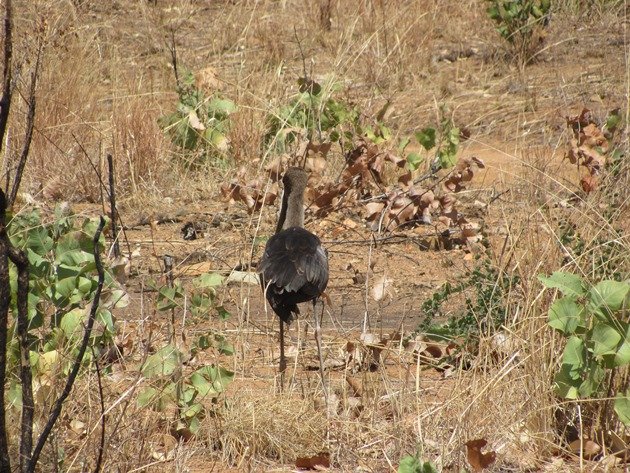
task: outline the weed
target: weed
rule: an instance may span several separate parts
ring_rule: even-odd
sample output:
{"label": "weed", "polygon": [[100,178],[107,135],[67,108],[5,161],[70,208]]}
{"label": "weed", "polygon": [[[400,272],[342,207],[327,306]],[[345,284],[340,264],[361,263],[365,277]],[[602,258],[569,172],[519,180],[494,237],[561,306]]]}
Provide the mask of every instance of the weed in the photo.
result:
{"label": "weed", "polygon": [[359,115],[356,109],[346,102],[333,98],[333,93],[340,91],[340,85],[334,84],[324,87],[312,80],[301,77],[298,81],[299,91],[298,95],[291,99],[289,103],[280,107],[277,111],[268,116],[268,122],[264,143],[280,153],[287,151],[289,145],[294,144],[299,136],[309,140],[329,141],[336,142],[353,141],[357,133]]}
{"label": "weed", "polygon": [[158,122],[162,128],[167,133],[174,145],[189,153],[193,154],[192,162],[217,162],[224,161],[228,158],[229,142],[227,136],[230,126],[230,114],[236,111],[236,105],[231,101],[216,94],[208,98],[196,85],[195,76],[188,70],[177,88],[179,100],[175,111],[159,118]]}
{"label": "weed", "polygon": [[[571,400],[590,399],[603,395],[606,399],[602,400],[602,404],[613,403],[613,408],[619,420],[626,425],[630,425],[630,392],[627,388],[627,383],[615,384],[616,374],[620,368],[630,365],[630,326],[627,321],[627,298],[630,293],[630,283],[610,280],[603,280],[591,286],[576,275],[564,272],[556,272],[549,276],[539,276],[540,281],[548,288],[559,290],[563,296],[555,301],[551,306],[548,313],[548,325],[566,337],[566,343],[562,356],[561,366],[554,379],[555,391],[562,398]],[[600,412],[606,414],[605,406]],[[616,389],[616,396],[611,396]]]}
{"label": "weed", "polygon": [[[466,278],[458,284],[446,283],[421,305],[424,317],[415,333],[422,332],[439,338],[451,340],[460,337],[472,340],[477,339],[481,333],[492,332],[504,324],[507,310],[506,296],[513,287],[519,283],[519,279],[517,275],[501,272],[486,258],[479,266],[472,270]],[[442,316],[442,306],[459,293],[465,293],[465,310],[449,318],[446,323],[440,323],[435,320]]]}
{"label": "weed", "polygon": [[421,460],[418,456],[413,456],[409,455],[401,459],[398,469],[398,473],[437,473],[438,470],[432,462],[425,462]]}
{"label": "weed", "polygon": [[487,11],[488,16],[495,22],[497,32],[511,45],[514,55],[524,64],[531,60],[541,38],[535,34],[537,30],[546,25],[551,5],[551,0],[486,0],[489,4]]}
{"label": "weed", "polygon": [[[208,413],[207,402],[214,403],[234,377],[234,373],[215,363],[203,366],[192,371],[185,371],[184,357],[188,356],[187,366],[193,358],[203,351],[214,349],[221,355],[234,355],[234,349],[219,332],[201,334],[193,342],[187,355],[175,343],[169,343],[147,358],[140,372],[151,382],[139,395],[137,401],[139,407],[149,406],[158,411],[163,411],[175,406],[177,414],[175,431],[186,438],[198,433],[202,420]],[[193,290],[187,295],[180,281],[175,281],[172,287],[151,285],[158,291],[157,308],[161,311],[169,311],[184,306],[184,300],[189,299],[192,318],[189,323],[200,317],[207,318],[213,310],[220,318],[225,319],[230,315],[223,307],[215,303],[216,289],[223,284],[224,278],[218,274],[208,273],[193,279]]]}
{"label": "weed", "polygon": [[[7,227],[12,244],[26,253],[30,265],[28,304],[30,356],[34,376],[50,376],[56,373],[67,373],[78,352],[83,330],[98,283],[92,239],[99,222],[95,219],[86,219],[81,222],[76,216],[65,214],[60,207],[56,207],[54,220],[50,223],[43,222],[39,211],[35,210],[14,216]],[[112,275],[111,269],[106,269],[104,288],[96,318],[96,325],[90,340],[91,350],[87,351],[83,360],[84,366],[89,366],[95,354],[99,354],[113,343],[115,331],[112,310],[128,305],[128,296]],[[20,365],[19,345],[14,324],[9,330],[12,336],[9,348],[9,371],[17,370]],[[17,269],[11,265],[10,274],[12,296],[11,301],[11,312],[17,315]],[[17,380],[12,380],[12,389],[17,389]],[[101,236],[101,249],[105,241]]]}

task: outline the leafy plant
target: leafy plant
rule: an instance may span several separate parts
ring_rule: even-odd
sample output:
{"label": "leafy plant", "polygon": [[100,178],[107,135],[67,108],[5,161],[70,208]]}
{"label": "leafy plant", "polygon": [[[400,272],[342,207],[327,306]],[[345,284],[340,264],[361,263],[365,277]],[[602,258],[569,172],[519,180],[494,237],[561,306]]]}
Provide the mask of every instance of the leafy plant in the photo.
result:
{"label": "leafy plant", "polygon": [[230,127],[230,115],[237,110],[236,104],[230,100],[223,98],[217,94],[208,97],[197,87],[194,75],[190,72],[186,72],[180,84],[177,88],[178,102],[175,111],[159,118],[158,123],[176,146],[187,152],[197,152],[202,160],[224,160],[229,147],[229,141],[227,137]]}
{"label": "leafy plant", "polygon": [[159,411],[163,411],[173,404],[178,412],[177,431],[187,430],[192,435],[196,434],[200,427],[200,423],[207,411],[205,403],[215,401],[233,379],[234,373],[216,364],[206,365],[199,368],[184,376],[182,373],[184,353],[172,344],[168,344],[152,355],[148,357],[141,370],[143,375],[151,381],[151,385],[140,392],[137,402],[140,407],[149,406]]}
{"label": "leafy plant", "polygon": [[[440,338],[453,339],[459,337],[476,338],[480,332],[498,329],[505,321],[506,310],[505,297],[510,289],[519,283],[519,279],[517,275],[501,272],[486,259],[479,266],[472,270],[465,280],[456,285],[447,282],[422,304],[422,308],[425,317],[416,331],[434,335]],[[465,292],[465,310],[453,316],[445,323],[436,323],[434,319],[442,316],[442,305],[448,302],[450,297]]]}
{"label": "leafy plant", "polygon": [[491,20],[495,23],[498,32],[514,49],[517,56],[526,61],[530,61],[532,51],[538,38],[534,34],[537,27],[545,26],[551,7],[551,0],[486,0],[489,5],[486,11]]}
{"label": "leafy plant", "polygon": [[[191,436],[198,432],[201,421],[208,411],[207,402],[214,403],[234,377],[234,373],[217,364],[205,365],[191,372],[187,371],[184,362],[185,353],[174,344],[169,343],[147,358],[142,368],[142,374],[152,382],[138,395],[137,404],[142,407],[149,406],[159,411],[164,411],[170,406],[174,406],[178,413],[176,430],[181,433],[186,432]],[[213,312],[222,319],[229,317],[228,311],[222,306],[216,304],[216,289],[224,284],[224,277],[215,273],[207,273],[192,280],[193,289],[189,293],[185,291],[181,282],[176,280],[172,286],[155,287],[158,292],[157,307],[159,311],[168,311],[182,307],[187,299],[192,316],[206,318]],[[199,353],[209,349],[215,349],[219,355],[234,355],[234,349],[222,334],[216,332],[199,335],[193,342],[188,355],[189,360],[193,358]]]}
{"label": "leafy plant", "polygon": [[[94,257],[92,239],[98,224],[97,219],[80,219],[72,215],[65,215],[61,208],[56,207],[53,222],[44,223],[38,209],[13,216],[8,226],[8,233],[12,244],[26,253],[30,266],[28,303],[29,331],[31,350],[31,361],[36,375],[49,371],[66,357],[60,355],[68,350],[76,350],[83,333],[83,327],[89,311],[89,303],[93,300],[98,282]],[[111,344],[114,333],[114,318],[111,312],[113,308],[127,306],[128,296],[113,277],[111,270],[106,270],[104,291],[97,315],[97,325],[93,333],[91,343],[98,353],[101,348]],[[12,299],[11,313],[16,314],[17,269],[11,265],[10,272]],[[14,337],[10,343],[10,360],[15,368],[19,363],[19,350],[14,327],[10,330]],[[93,353],[89,349],[83,361],[89,364]],[[63,363],[62,370],[66,370],[70,363],[70,359]],[[104,247],[104,236],[100,244]]]}
{"label": "leafy plant", "polygon": [[424,462],[417,456],[408,455],[402,458],[399,464],[398,473],[438,473],[438,470],[432,462]]}
{"label": "leafy plant", "polygon": [[[432,162],[432,166],[433,170],[440,169],[447,169],[453,167],[457,162],[457,153],[460,141],[460,128],[456,127],[452,119],[449,115],[447,107],[443,104],[440,108],[440,121],[437,127],[426,127],[419,131],[414,132],[413,137],[427,152],[435,148],[434,158]],[[406,155],[407,165],[412,171],[416,169],[426,160],[417,153],[413,152]],[[412,138],[407,138],[401,142],[403,152],[406,147],[410,142]]]}
{"label": "leafy plant", "polygon": [[276,151],[283,152],[287,151],[287,146],[296,142],[298,137],[303,137],[309,140],[340,142],[344,140],[353,140],[358,126],[359,113],[356,109],[346,102],[333,98],[334,93],[340,91],[340,86],[335,84],[325,87],[310,79],[298,78],[299,93],[286,104],[268,116],[265,138],[265,144],[273,146]]}
{"label": "leafy plant", "polygon": [[[563,352],[561,366],[554,379],[556,393],[566,399],[581,399],[594,397],[611,389],[615,371],[630,364],[630,325],[627,314],[627,307],[630,300],[630,283],[610,280],[603,280],[592,286],[576,275],[564,272],[554,272],[550,277],[539,275],[539,280],[548,288],[558,289],[563,295],[552,304],[548,313],[548,324],[566,338],[566,345]],[[630,393],[625,386],[620,386],[621,391],[617,393],[614,403],[614,409],[620,419],[625,425],[630,425]]]}

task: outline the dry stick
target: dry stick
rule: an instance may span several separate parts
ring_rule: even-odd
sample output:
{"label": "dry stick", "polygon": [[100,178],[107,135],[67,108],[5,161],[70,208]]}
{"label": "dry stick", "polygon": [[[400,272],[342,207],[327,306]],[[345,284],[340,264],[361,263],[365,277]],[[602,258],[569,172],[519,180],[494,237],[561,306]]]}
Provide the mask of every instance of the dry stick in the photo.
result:
{"label": "dry stick", "polygon": [[7,355],[6,351],[8,326],[8,315],[11,291],[10,286],[8,259],[8,250],[9,244],[5,226],[6,200],[4,192],[0,188],[0,471],[5,472],[11,471],[5,413],[5,402],[6,359]]}
{"label": "dry stick", "polygon": [[11,208],[15,201],[21,183],[22,177],[30,149],[33,135],[35,115],[36,103],[35,95],[37,82],[41,61],[41,57],[43,45],[43,32],[40,36],[35,66],[31,76],[28,101],[29,101],[26,126],[26,131],[21,153],[12,186],[8,199],[8,207]]}
{"label": "dry stick", "polygon": [[94,256],[96,268],[98,275],[98,282],[89,316],[77,357],[74,362],[72,369],[68,377],[62,393],[53,406],[51,413],[33,451],[33,454],[25,471],[27,473],[34,473],[41,452],[61,412],[64,403],[71,391],[77,376],[88,345],[97,313],[105,275],[100,256],[99,241],[101,234],[105,224],[105,220],[101,215],[99,225],[93,238]]}
{"label": "dry stick", "polygon": [[104,452],[105,441],[106,425],[106,416],[102,383],[101,374],[98,362],[98,356],[97,358],[93,345],[91,349],[93,356],[97,377],[99,396],[101,411],[101,433],[97,461],[94,469],[94,473],[99,473],[101,469]]}
{"label": "dry stick", "polygon": [[[72,134],[73,139],[84,155],[87,158],[88,162],[94,171],[99,181],[101,189],[107,189],[102,179],[101,172],[92,162],[87,152],[83,146],[74,134]],[[126,243],[129,255],[133,254],[132,253],[130,243],[127,237],[125,229],[125,225],[121,218],[119,213],[116,212],[118,218],[118,222],[120,223],[123,236]],[[50,140],[48,141],[54,146],[61,152],[64,152]]]}
{"label": "dry stick", "polygon": [[12,11],[11,0],[5,0],[4,31],[4,55],[3,78],[3,91],[0,100],[0,153],[2,150],[6,129],[7,128],[12,92],[11,86],[12,72]]}
{"label": "dry stick", "polygon": [[32,376],[28,335],[28,328],[29,322],[28,313],[29,267],[28,260],[24,252],[12,247],[7,241],[9,258],[16,266],[18,271],[17,292],[17,337],[19,341],[21,366],[20,367],[20,380],[22,387],[22,410],[20,444],[20,471],[25,471],[31,458],[33,429],[34,407],[34,401],[32,387]]}
{"label": "dry stick", "polygon": [[[163,255],[164,268],[164,272],[166,279],[167,285],[170,289],[174,287],[173,272],[173,258],[169,255]],[[171,307],[171,340],[174,344],[176,340],[175,317],[175,309]]]}
{"label": "dry stick", "polygon": [[115,258],[120,258],[120,249],[118,237],[117,224],[118,213],[116,208],[115,187],[114,165],[112,155],[107,155],[109,178],[109,194],[111,218],[113,245],[113,253]]}

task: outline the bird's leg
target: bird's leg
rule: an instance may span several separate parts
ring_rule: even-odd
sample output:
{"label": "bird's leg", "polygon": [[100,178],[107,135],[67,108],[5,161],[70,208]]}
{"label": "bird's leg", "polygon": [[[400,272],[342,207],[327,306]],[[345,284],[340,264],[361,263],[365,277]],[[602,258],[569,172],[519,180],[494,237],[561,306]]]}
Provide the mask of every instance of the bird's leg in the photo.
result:
{"label": "bird's leg", "polygon": [[284,349],[284,321],[280,318],[280,357],[279,366],[280,378],[281,392],[284,388],[284,374],[286,370],[286,361]]}
{"label": "bird's leg", "polygon": [[[313,310],[315,325],[314,333],[317,346],[321,380],[324,393],[325,402],[327,411],[328,411],[328,393],[325,379],[323,363],[322,347],[321,336],[321,318],[317,314],[316,306],[317,302],[317,299],[313,299]],[[322,318],[324,309],[322,305]]]}

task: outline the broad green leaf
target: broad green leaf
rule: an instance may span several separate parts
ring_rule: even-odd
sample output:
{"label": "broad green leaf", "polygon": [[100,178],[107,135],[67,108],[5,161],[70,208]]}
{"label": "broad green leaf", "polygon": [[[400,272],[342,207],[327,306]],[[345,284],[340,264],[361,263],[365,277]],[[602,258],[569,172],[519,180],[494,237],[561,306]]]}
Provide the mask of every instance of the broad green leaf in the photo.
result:
{"label": "broad green leaf", "polygon": [[626,390],[625,394],[618,394],[615,400],[614,405],[614,409],[620,420],[624,424],[628,427],[630,427],[630,390]]}
{"label": "broad green leaf", "polygon": [[586,371],[586,376],[580,385],[578,389],[579,396],[582,398],[586,398],[590,397],[597,392],[605,376],[606,372],[597,361],[592,361]]}
{"label": "broad green leaf", "polygon": [[114,322],[113,316],[109,310],[99,309],[95,319],[102,324],[108,332],[113,335],[115,333]]}
{"label": "broad green leaf", "polygon": [[22,407],[22,385],[14,381],[11,383],[7,393],[8,408],[14,407],[18,408]]}
{"label": "broad green leaf", "polygon": [[215,365],[207,365],[197,370],[196,373],[199,373],[212,383],[212,389],[217,392],[222,392],[233,379],[234,377],[234,373],[220,366],[218,367]]}
{"label": "broad green leaf", "polygon": [[159,289],[158,297],[157,310],[163,311],[175,308],[179,306],[179,301],[182,297],[182,295],[179,291],[177,286],[173,287],[165,286]]}
{"label": "broad green leaf", "polygon": [[625,366],[630,364],[630,339],[626,336],[624,340],[620,344],[614,356],[614,366],[618,367]]}
{"label": "broad green leaf", "polygon": [[594,310],[601,310],[606,309],[609,311],[615,311],[620,309],[630,289],[630,283],[609,280],[603,281],[592,287],[589,293],[590,305]]}
{"label": "broad green leaf", "polygon": [[49,372],[58,364],[60,357],[58,350],[51,350],[41,354],[38,360],[38,372],[41,374],[45,374]]}
{"label": "broad green leaf", "polygon": [[554,378],[555,390],[558,395],[566,399],[577,399],[580,395],[578,390],[582,382],[580,376],[574,372],[574,368],[572,365],[564,364]]}
{"label": "broad green leaf", "polygon": [[54,286],[55,295],[57,299],[68,299],[76,288],[77,278],[75,277],[67,277],[58,281]]}
{"label": "broad green leaf", "polygon": [[143,375],[148,378],[172,375],[171,374],[181,365],[181,352],[171,344],[165,346],[152,355],[149,356],[146,361],[141,370]]}
{"label": "broad green leaf", "polygon": [[566,334],[573,334],[578,327],[585,327],[585,313],[583,306],[579,305],[570,297],[563,297],[563,298],[556,300],[549,309],[549,325],[553,328],[558,330]]}
{"label": "broad green leaf", "polygon": [[408,154],[406,158],[409,169],[413,171],[414,170],[418,169],[419,166],[424,162],[424,158],[419,155],[418,153],[414,152]]}
{"label": "broad green leaf", "polygon": [[203,410],[203,406],[199,403],[192,403],[182,414],[184,417],[190,419],[195,417],[200,414]]}
{"label": "broad green leaf", "polygon": [[583,296],[586,292],[582,280],[579,276],[569,273],[558,271],[549,276],[539,275],[538,278],[547,288],[557,288],[566,296]]}
{"label": "broad green leaf", "polygon": [[572,375],[579,373],[585,368],[585,348],[584,341],[580,338],[576,336],[571,336],[568,340],[563,353],[563,357],[562,361],[563,365],[570,366]]}
{"label": "broad green leaf", "polygon": [[420,144],[428,151],[436,145],[436,132],[435,128],[427,127],[420,131],[415,133],[415,137]]}
{"label": "broad green leaf", "polygon": [[65,336],[69,339],[80,336],[83,332],[83,323],[86,317],[85,309],[81,308],[76,308],[64,314],[59,325]]}
{"label": "broad green leaf", "polygon": [[217,273],[206,273],[199,276],[192,281],[194,286],[200,288],[204,288],[221,286],[223,283],[225,278],[221,275]]}
{"label": "broad green leaf", "polygon": [[206,397],[209,395],[215,395],[219,393],[213,389],[212,381],[211,383],[203,374],[198,372],[194,372],[190,377],[190,381],[192,384],[202,397]]}
{"label": "broad green leaf", "polygon": [[454,166],[457,162],[456,153],[453,152],[447,149],[444,149],[439,152],[437,156],[438,161],[442,169],[448,169]]}
{"label": "broad green leaf", "polygon": [[617,329],[604,323],[597,323],[594,328],[591,337],[593,344],[593,354],[599,356],[611,354],[615,354],[617,350],[617,346],[621,340],[622,336]]}
{"label": "broad green leaf", "polygon": [[147,387],[138,393],[137,402],[138,407],[147,407],[154,402],[158,398],[159,394],[158,390],[152,387]]}

